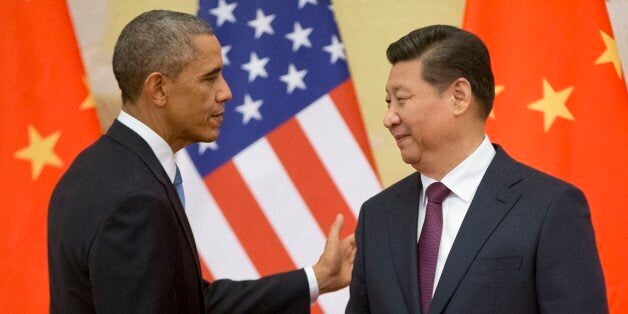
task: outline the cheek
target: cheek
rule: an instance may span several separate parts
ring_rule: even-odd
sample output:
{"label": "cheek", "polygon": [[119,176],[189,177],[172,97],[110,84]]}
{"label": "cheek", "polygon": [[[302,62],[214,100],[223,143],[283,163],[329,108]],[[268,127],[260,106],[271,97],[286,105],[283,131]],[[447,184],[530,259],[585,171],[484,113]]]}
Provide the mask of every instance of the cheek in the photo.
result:
{"label": "cheek", "polygon": [[406,125],[413,135],[417,136],[429,131],[430,125],[430,121],[422,113],[418,112],[411,112],[406,115]]}
{"label": "cheek", "polygon": [[214,98],[209,96],[212,94],[206,93],[201,94],[203,95],[199,95],[199,105],[202,111],[209,113],[213,110],[215,105]]}
{"label": "cheek", "polygon": [[201,122],[206,120],[210,114],[212,105],[205,96],[200,95],[196,95],[192,98],[193,100],[189,103],[189,107],[186,111],[190,121],[197,121]]}

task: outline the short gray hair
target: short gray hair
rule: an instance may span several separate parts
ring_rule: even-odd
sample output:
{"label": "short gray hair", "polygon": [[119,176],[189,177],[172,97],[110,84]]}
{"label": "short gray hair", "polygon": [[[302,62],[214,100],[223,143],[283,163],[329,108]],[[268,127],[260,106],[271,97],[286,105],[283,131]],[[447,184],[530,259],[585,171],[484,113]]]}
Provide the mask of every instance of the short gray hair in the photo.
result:
{"label": "short gray hair", "polygon": [[198,17],[185,13],[163,10],[155,10],[143,13],[135,18],[124,27],[115,46],[113,57],[113,68],[116,79],[121,90],[123,103],[136,102],[144,81],[151,72],[159,72],[171,79],[176,79],[181,72],[196,56],[196,52],[192,42],[192,37],[200,35],[214,35],[213,31],[209,25]]}

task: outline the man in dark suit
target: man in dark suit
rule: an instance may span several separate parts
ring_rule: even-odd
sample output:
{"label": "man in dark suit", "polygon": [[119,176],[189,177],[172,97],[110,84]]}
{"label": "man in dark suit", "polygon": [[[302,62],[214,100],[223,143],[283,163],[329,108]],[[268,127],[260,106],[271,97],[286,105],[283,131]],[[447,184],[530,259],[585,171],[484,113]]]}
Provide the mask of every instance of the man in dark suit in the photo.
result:
{"label": "man in dark suit", "polygon": [[195,16],[171,11],[151,11],[138,16],[124,28],[116,45],[113,60],[114,71],[122,92],[123,110],[106,134],[80,154],[56,187],[50,202],[48,226],[48,244],[51,298],[50,305],[52,313],[124,313],[283,312],[292,313],[307,312],[318,294],[336,290],[348,285],[350,279],[354,246],[352,238],[338,239],[343,219],[340,215],[333,225],[322,256],[315,266],[250,281],[217,280],[211,284],[203,280],[195,243],[184,209],[185,200],[179,171],[173,153],[194,142],[210,142],[216,140],[223,117],[225,103],[231,99],[231,92],[221,73],[222,66],[221,47],[209,26]]}
{"label": "man in dark suit", "polygon": [[361,210],[356,235],[357,253],[355,259],[347,313],[477,313],[482,312],[515,313],[555,312],[560,313],[607,313],[604,282],[585,196],[576,187],[526,166],[510,158],[500,146],[491,144],[484,132],[485,121],[491,111],[494,95],[494,82],[488,50],[478,37],[456,27],[437,25],[415,30],[389,46],[387,56],[392,65],[386,87],[388,108],[383,122],[395,138],[404,161],[418,170],[364,203]]}

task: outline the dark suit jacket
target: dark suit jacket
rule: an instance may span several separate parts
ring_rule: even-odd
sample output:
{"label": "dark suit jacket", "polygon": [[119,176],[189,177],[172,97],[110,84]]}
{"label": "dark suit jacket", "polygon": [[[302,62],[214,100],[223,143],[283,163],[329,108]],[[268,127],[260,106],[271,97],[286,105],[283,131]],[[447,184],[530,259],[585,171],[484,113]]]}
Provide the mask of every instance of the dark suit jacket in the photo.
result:
{"label": "dark suit jacket", "polygon": [[[431,304],[430,313],[477,313],[481,312],[514,313],[554,312],[559,313],[599,313],[608,312],[603,276],[597,252],[587,203],[582,193],[574,186],[530,168],[513,160],[500,148],[496,146],[497,152],[479,186],[455,240],[446,262]],[[421,186],[420,174],[414,173],[364,203],[360,213],[356,235],[357,251],[354,266],[347,313],[420,313],[416,244],[419,201]]]}
{"label": "dark suit jacket", "polygon": [[129,128],[116,121],[105,135],[79,155],[56,187],[50,202],[48,222],[48,242],[51,306],[52,313],[135,313],[264,312],[309,312],[309,289],[305,272],[299,270],[251,281],[218,280],[210,284],[202,279],[198,255],[188,221],[175,189],[158,160],[146,142]]}

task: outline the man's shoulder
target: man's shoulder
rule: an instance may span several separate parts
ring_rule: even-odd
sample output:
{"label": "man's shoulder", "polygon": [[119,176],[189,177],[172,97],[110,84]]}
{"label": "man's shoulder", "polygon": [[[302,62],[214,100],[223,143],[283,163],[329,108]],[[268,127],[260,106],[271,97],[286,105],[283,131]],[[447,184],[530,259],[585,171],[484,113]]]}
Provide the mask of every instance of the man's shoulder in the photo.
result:
{"label": "man's shoulder", "polygon": [[103,191],[109,192],[102,195],[110,195],[115,192],[124,193],[137,188],[138,183],[156,181],[149,168],[143,161],[139,155],[127,147],[117,142],[106,135],[104,135],[95,142],[84,150],[77,156],[59,182],[56,188],[61,190],[88,191],[94,190],[91,186],[96,186]]}
{"label": "man's shoulder", "polygon": [[125,171],[125,169],[135,170],[143,163],[140,157],[130,149],[107,136],[103,135],[95,142],[80,153],[73,162],[68,171],[69,172],[79,170],[84,173],[94,173],[105,172],[110,173],[113,171]]}
{"label": "man's shoulder", "polygon": [[[82,221],[88,224],[83,228],[92,230],[96,227],[98,222],[113,212],[127,200],[151,196],[159,201],[168,203],[168,197],[163,187],[139,155],[127,147],[109,137],[104,135],[80,153],[66,172],[58,182],[51,197],[49,209],[50,217],[54,217],[58,221]],[[69,228],[79,228],[70,225]]]}
{"label": "man's shoulder", "polygon": [[557,190],[574,189],[579,190],[575,185],[544,171],[510,157],[501,147],[499,147],[493,162],[487,170],[495,173],[506,182],[515,181],[522,184],[525,189],[538,190],[542,190],[549,192]]}
{"label": "man's shoulder", "polygon": [[382,191],[368,199],[363,205],[366,206],[378,204],[383,203],[389,203],[402,196],[407,193],[411,193],[416,192],[417,194],[419,190],[420,174],[415,172],[398,181]]}

